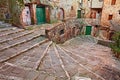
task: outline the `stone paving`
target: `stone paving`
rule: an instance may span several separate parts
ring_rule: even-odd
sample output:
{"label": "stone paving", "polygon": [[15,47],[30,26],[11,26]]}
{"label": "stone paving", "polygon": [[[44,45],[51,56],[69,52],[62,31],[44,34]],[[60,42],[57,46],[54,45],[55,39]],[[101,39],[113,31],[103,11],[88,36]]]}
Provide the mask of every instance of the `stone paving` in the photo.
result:
{"label": "stone paving", "polygon": [[44,34],[44,29],[36,28],[38,29],[29,30],[25,30],[12,27],[10,28],[0,28],[0,80],[80,80],[79,76],[80,77],[84,77],[89,80],[119,80],[120,78],[120,72],[119,68],[120,66],[120,62],[114,59],[114,57],[112,56],[110,48],[97,44],[97,40],[93,38],[90,36],[79,36],[66,42],[63,44],[56,44],[42,36],[40,36]]}

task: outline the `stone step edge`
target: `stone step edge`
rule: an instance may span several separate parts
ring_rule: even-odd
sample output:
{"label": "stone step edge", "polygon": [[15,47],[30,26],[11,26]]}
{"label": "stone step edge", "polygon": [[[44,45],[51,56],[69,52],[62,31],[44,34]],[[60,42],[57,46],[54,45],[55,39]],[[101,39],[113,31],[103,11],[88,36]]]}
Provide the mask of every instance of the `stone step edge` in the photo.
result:
{"label": "stone step edge", "polygon": [[[105,80],[103,77],[98,74],[94,72],[90,69],[86,67],[82,64],[80,63],[76,60],[66,53],[67,55],[71,57],[71,60],[72,58],[74,62],[75,62],[84,69],[86,70],[95,76],[97,76],[95,77],[101,80]],[[58,47],[64,52],[69,52],[69,50],[62,48],[64,47],[56,46]]]}
{"label": "stone step edge", "polygon": [[3,48],[1,49],[0,50],[0,51],[4,51],[6,49],[11,48],[17,45],[19,45],[32,40],[41,36],[41,34],[37,34],[39,35],[33,37],[26,40],[24,40],[20,42],[14,44]]}
{"label": "stone step edge", "polygon": [[17,29],[16,27],[9,27],[11,28],[6,28],[0,29],[0,32],[2,32],[10,30]]}
{"label": "stone step edge", "polygon": [[12,40],[25,36],[33,33],[35,31],[30,31],[30,32],[22,34],[22,35],[14,37],[13,39],[13,37],[2,41],[0,41],[0,43],[4,43],[8,41]]}
{"label": "stone step edge", "polygon": [[44,58],[49,48],[52,44],[54,42],[51,41],[48,45],[43,53],[41,58],[40,59],[37,63],[35,69],[38,70],[39,70],[39,68],[41,64],[41,62]]}
{"label": "stone step edge", "polygon": [[[26,71],[34,71],[36,74],[35,78],[31,80],[35,80],[39,75],[39,72],[35,70],[31,69],[24,68],[11,63],[6,62],[3,64],[8,65],[12,67],[16,67],[20,69],[22,69]],[[14,76],[8,76],[1,74],[0,75],[1,76],[3,76],[8,79],[13,78],[15,78],[15,80],[18,79],[23,80],[23,78]],[[29,79],[24,79],[27,80]]]}
{"label": "stone step edge", "polygon": [[24,31],[24,29],[20,29],[20,30],[13,32],[8,33],[0,35],[0,37],[8,35],[13,34]]}
{"label": "stone step edge", "polygon": [[6,62],[6,61],[10,60],[10,59],[15,57],[25,52],[27,52],[27,51],[32,49],[44,43],[49,41],[47,38],[46,40],[40,41],[40,42],[35,44],[29,48],[27,49],[22,50],[22,51],[15,54],[5,59],[0,60],[0,63]]}
{"label": "stone step edge", "polygon": [[60,62],[61,66],[65,73],[68,79],[66,80],[71,80],[70,74],[68,72],[65,68],[64,63],[57,49],[57,45],[56,44],[52,45],[54,46],[54,49],[57,56]]}

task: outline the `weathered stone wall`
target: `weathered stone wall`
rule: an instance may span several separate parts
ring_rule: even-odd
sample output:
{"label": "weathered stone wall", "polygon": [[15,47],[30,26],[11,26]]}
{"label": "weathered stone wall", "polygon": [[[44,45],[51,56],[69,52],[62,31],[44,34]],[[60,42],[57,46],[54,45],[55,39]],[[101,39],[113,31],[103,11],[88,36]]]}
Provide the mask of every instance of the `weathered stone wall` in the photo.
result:
{"label": "weathered stone wall", "polygon": [[11,16],[13,26],[14,25],[19,27],[23,26],[21,24],[21,20],[22,16],[21,18],[22,11],[24,8],[24,4],[22,0],[21,2],[17,0],[9,0],[9,4]]}
{"label": "weathered stone wall", "polygon": [[119,12],[120,8],[120,0],[116,0],[116,4],[115,5],[111,5],[111,1],[113,0],[104,0],[103,10],[102,11],[101,24],[104,26],[109,26],[110,24],[108,19],[109,15],[113,15],[113,20],[116,20],[120,22],[120,16]]}
{"label": "weathered stone wall", "polygon": [[91,10],[90,6],[91,8],[91,0],[87,1],[89,0],[83,0],[83,4],[82,9],[86,10],[85,11],[84,16],[86,18],[90,18]]}
{"label": "weathered stone wall", "polygon": [[80,22],[80,21],[76,19],[71,19],[73,20],[69,20],[64,23],[61,23],[56,26],[52,27],[53,28],[47,29],[45,30],[46,34],[47,37],[51,40],[57,43],[62,43],[69,39],[71,39],[71,38],[76,36],[80,34],[83,27],[82,23],[81,25]]}
{"label": "weathered stone wall", "polygon": [[8,0],[0,0],[0,20],[5,20],[5,19],[10,17],[9,7]]}
{"label": "weathered stone wall", "polygon": [[92,4],[91,8],[102,8],[103,4],[103,0],[92,0],[91,3],[92,1],[91,5]]}
{"label": "weathered stone wall", "polygon": [[[65,0],[67,1],[61,0],[60,5],[61,8],[62,6],[65,11],[65,18],[70,17],[77,17],[78,3],[76,0]],[[65,5],[62,5],[63,4]]]}
{"label": "weathered stone wall", "polygon": [[52,9],[51,7],[51,12],[50,16],[51,20],[55,21],[58,20],[62,20],[60,16],[61,14],[60,10],[62,9],[63,11],[63,18],[65,19],[71,17],[77,17],[78,3],[76,0],[57,0],[52,2],[51,0]]}

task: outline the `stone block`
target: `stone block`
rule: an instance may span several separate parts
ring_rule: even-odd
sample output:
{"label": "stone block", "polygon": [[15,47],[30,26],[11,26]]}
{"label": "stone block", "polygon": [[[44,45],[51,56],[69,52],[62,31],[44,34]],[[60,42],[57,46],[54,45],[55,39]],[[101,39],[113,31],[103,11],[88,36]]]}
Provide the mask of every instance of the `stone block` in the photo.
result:
{"label": "stone block", "polygon": [[90,78],[82,77],[75,77],[75,80],[92,80]]}

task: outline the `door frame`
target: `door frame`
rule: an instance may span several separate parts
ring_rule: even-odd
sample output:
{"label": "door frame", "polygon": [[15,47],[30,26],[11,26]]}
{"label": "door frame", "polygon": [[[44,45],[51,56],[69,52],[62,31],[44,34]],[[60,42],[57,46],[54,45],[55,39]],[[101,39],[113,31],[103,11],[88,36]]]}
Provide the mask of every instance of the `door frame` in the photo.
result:
{"label": "door frame", "polygon": [[[92,26],[86,26],[85,35],[91,35],[92,30]],[[88,31],[90,32],[87,32]]]}
{"label": "door frame", "polygon": [[[37,24],[41,24],[46,23],[46,7],[42,5],[37,5],[36,8],[36,22]],[[45,14],[44,12],[44,17],[45,21],[43,23],[41,22],[42,23],[38,22],[37,9],[39,8],[44,8]]]}

